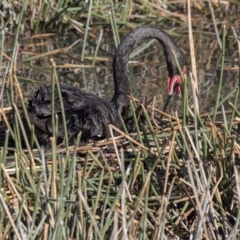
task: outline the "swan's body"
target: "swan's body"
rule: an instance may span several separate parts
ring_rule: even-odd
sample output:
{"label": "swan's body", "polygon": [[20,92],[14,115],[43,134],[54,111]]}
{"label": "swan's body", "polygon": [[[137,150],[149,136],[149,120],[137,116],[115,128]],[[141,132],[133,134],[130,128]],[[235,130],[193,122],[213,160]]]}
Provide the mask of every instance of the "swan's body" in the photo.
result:
{"label": "swan's body", "polygon": [[[98,139],[110,136],[108,125],[111,124],[115,125],[116,127],[120,127],[118,114],[114,106],[109,102],[97,96],[77,89],[72,87],[61,85],[61,91],[64,107],[68,132],[70,138],[75,137],[80,132],[82,132],[82,140],[91,139]],[[46,133],[52,134],[51,105],[52,88],[47,86],[42,86],[36,93],[34,98],[29,103],[29,108],[28,110],[31,123]],[[60,102],[57,93],[57,89],[55,89],[55,94],[54,113],[58,115],[58,137],[64,139],[64,132],[62,119]]]}
{"label": "swan's body", "polygon": [[[180,94],[181,77],[174,59],[173,55],[173,51],[179,63],[182,70],[185,71],[186,62],[184,55],[174,42],[164,31],[159,28],[150,26],[143,26],[135,29],[124,38],[116,50],[114,55],[113,64],[114,94],[111,103],[95,95],[87,93],[72,87],[66,86],[61,86],[61,92],[66,116],[67,126],[69,136],[73,138],[80,132],[82,132],[82,139],[96,139],[110,137],[108,126],[110,124],[120,127],[118,114],[126,115],[129,104],[129,96],[132,92],[130,84],[130,79],[128,67],[128,61],[130,53],[134,44],[140,41],[144,38],[154,38],[158,40],[163,47],[166,57],[167,66],[169,74],[168,83],[168,92],[171,96],[174,91]],[[42,144],[46,143],[47,139],[52,136],[51,115],[51,86],[42,86],[36,93],[34,97],[29,103],[29,117],[32,124],[43,133],[36,137],[41,140]],[[64,135],[60,104],[56,89],[55,94],[54,113],[58,115],[59,120],[58,138],[63,139]]]}

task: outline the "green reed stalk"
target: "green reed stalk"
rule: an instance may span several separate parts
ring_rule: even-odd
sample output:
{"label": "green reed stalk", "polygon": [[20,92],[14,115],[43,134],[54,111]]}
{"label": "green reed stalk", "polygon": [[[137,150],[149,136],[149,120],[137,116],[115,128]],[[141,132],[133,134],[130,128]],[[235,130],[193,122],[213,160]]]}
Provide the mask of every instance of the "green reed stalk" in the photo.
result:
{"label": "green reed stalk", "polygon": [[[78,207],[77,205],[78,211],[78,216],[80,217],[76,218],[80,220],[78,222],[79,228],[79,235],[83,238],[87,237],[86,236],[85,231],[85,226],[84,209],[83,202],[78,199]],[[77,181],[78,179],[77,187],[78,191],[83,191],[84,186],[85,182],[84,184],[82,176],[82,171],[78,170],[77,173]]]}
{"label": "green reed stalk", "polygon": [[32,23],[32,25],[34,20],[35,24],[33,28],[34,28],[34,32],[36,35],[39,31],[39,25],[41,20],[42,22],[42,17],[45,13],[45,6],[46,2],[45,1],[41,1],[41,4],[39,12],[36,16],[38,18],[34,19],[31,19]]}
{"label": "green reed stalk", "polygon": [[[230,98],[231,98],[234,93],[235,95],[235,93],[237,90],[237,88],[232,89],[225,97],[224,97],[220,99],[219,98],[219,103],[215,105],[218,109],[225,101],[226,101]],[[216,109],[212,110],[209,114],[209,116],[212,115],[214,116],[215,113],[216,115],[215,110]]]}
{"label": "green reed stalk", "polygon": [[[55,130],[55,136],[59,136],[58,135],[59,125],[59,118],[58,114],[53,115],[55,116],[55,127],[54,132]],[[57,137],[56,138],[56,143],[57,141]]]}
{"label": "green reed stalk", "polygon": [[[30,127],[30,137],[29,141],[31,149],[33,148],[34,144],[34,139],[35,133],[34,135],[35,130],[35,126],[33,125],[31,126]],[[38,149],[40,152],[40,145]]]}
{"label": "green reed stalk", "polygon": [[69,153],[69,146],[68,131],[67,126],[66,117],[63,101],[62,96],[61,89],[58,78],[56,71],[56,67],[54,62],[54,71],[55,81],[57,88],[58,96],[60,104],[61,110],[61,116],[63,123],[64,133],[64,137],[66,149],[66,154],[68,157]]}
{"label": "green reed stalk", "polygon": [[115,193],[115,197],[111,203],[109,211],[106,217],[104,218],[106,219],[105,223],[101,232],[102,234],[103,237],[109,229],[109,228],[113,222],[113,215],[117,205],[118,205],[120,196],[121,196],[122,190],[122,189],[124,186],[123,187],[121,183],[121,186],[116,189],[118,191]]}
{"label": "green reed stalk", "polygon": [[220,49],[223,49],[222,43],[220,38],[217,25],[215,16],[214,11],[214,10],[210,1],[208,0],[209,4],[209,7],[211,14],[214,27],[216,36]]}
{"label": "green reed stalk", "polygon": [[[235,110],[233,109],[230,120],[230,125],[229,123],[228,131],[231,132],[232,130],[233,122],[235,115]],[[239,96],[239,87],[237,87],[236,90],[234,100],[234,104],[233,102],[234,106],[237,106],[237,104]]]}
{"label": "green reed stalk", "polygon": [[[44,229],[44,225],[46,224],[46,220],[49,216],[45,214],[41,217],[41,218],[39,223],[37,227],[36,225],[36,228],[32,237],[30,238],[32,239],[36,239],[40,234],[42,237],[42,229]],[[48,239],[50,239],[49,237]]]}
{"label": "green reed stalk", "polygon": [[[233,26],[232,24],[231,29],[235,38],[237,42],[238,50],[238,66],[240,66],[240,41],[239,37],[236,32],[236,31]],[[239,75],[238,73],[238,77],[239,77],[238,83],[238,87],[240,87],[240,67],[238,70]]]}
{"label": "green reed stalk", "polygon": [[130,9],[131,3],[131,1],[129,0],[125,0],[125,3],[122,3],[122,9],[123,11],[121,13],[121,20],[126,24],[128,21],[128,14]]}
{"label": "green reed stalk", "polygon": [[56,75],[57,75],[56,73],[55,64],[51,58],[52,64],[52,75],[51,92],[51,117],[52,131],[52,135],[55,140],[56,140],[56,134],[55,117],[55,83]]}
{"label": "green reed stalk", "polygon": [[88,205],[87,202],[86,198],[84,196],[81,191],[78,191],[78,195],[81,202],[82,201],[84,207],[94,227],[94,229],[96,233],[99,240],[103,240],[102,235],[103,237],[103,233],[99,230],[97,222],[91,211],[91,210]]}
{"label": "green reed stalk", "polygon": [[120,39],[118,29],[116,22],[115,14],[116,16],[114,9],[114,5],[112,0],[110,0],[111,7],[110,20],[113,33],[113,34],[115,45],[116,48],[119,44],[120,42]]}
{"label": "green reed stalk", "polygon": [[13,219],[9,210],[7,204],[6,204],[4,199],[2,193],[0,193],[0,202],[3,207],[3,209],[4,209],[10,223],[15,235],[14,235],[17,239],[21,240],[23,238],[21,237],[16,225],[15,224],[15,218]]}
{"label": "green reed stalk", "polygon": [[[57,196],[57,172],[58,168],[57,161],[56,142],[56,139],[53,137],[50,138],[51,142],[52,158],[52,164],[51,181],[51,191],[50,196],[51,198],[56,200]],[[57,212],[57,204],[58,203],[54,202],[53,211],[54,216]]]}
{"label": "green reed stalk", "polygon": [[[3,163],[3,166],[6,160],[6,155],[4,153],[4,149],[2,148],[0,148],[0,167]],[[3,178],[2,176],[3,172],[1,171],[0,171],[0,189],[2,189],[2,188],[3,180],[2,182]],[[2,210],[2,206],[0,206],[0,210]],[[1,216],[0,218],[0,223],[1,221]],[[0,225],[1,227],[1,223]]]}
{"label": "green reed stalk", "polygon": [[[105,217],[106,209],[108,205],[109,204],[108,199],[110,195],[110,193],[113,177],[111,177],[108,179],[108,183],[105,195],[104,196],[102,210],[101,217],[100,226],[100,230],[103,231],[103,227],[104,221],[106,221]],[[104,235],[103,236],[104,238]]]}
{"label": "green reed stalk", "polygon": [[[58,158],[57,157],[58,161],[58,166],[57,171],[58,169],[58,174],[60,181],[58,183],[58,197],[63,197],[63,194],[65,186],[65,176],[66,172],[68,172],[66,167],[67,163],[66,159],[65,157],[61,157],[60,154],[57,154]],[[72,174],[70,171],[69,174]]]}
{"label": "green reed stalk", "polygon": [[131,189],[133,186],[138,176],[140,171],[141,163],[140,158],[141,154],[139,151],[136,156],[135,161],[133,161],[132,173],[130,182],[129,183],[129,188]]}
{"label": "green reed stalk", "polygon": [[146,110],[142,104],[142,106],[143,112],[147,122],[148,126],[153,138],[155,145],[155,146],[157,149],[159,155],[161,151],[158,141],[158,139],[157,138],[151,122],[148,114]]}
{"label": "green reed stalk", "polygon": [[152,172],[148,172],[146,175],[145,181],[143,186],[140,191],[137,197],[133,203],[133,205],[131,215],[129,219],[128,220],[127,225],[128,229],[134,220],[134,218],[139,210],[141,205],[144,205],[144,203],[142,203],[142,202],[144,195],[145,192],[147,188],[150,183],[150,179],[151,179]]}
{"label": "green reed stalk", "polygon": [[134,49],[130,54],[129,59],[131,59],[137,56],[143,52],[144,52],[144,50],[148,49],[151,45],[157,41],[156,39],[152,39],[150,40],[147,42],[146,42],[139,46],[135,48]]}
{"label": "green reed stalk", "polygon": [[[30,138],[28,138],[29,143],[31,148],[33,147],[33,143],[35,142],[36,146],[40,153],[40,146],[37,139],[35,134],[34,133],[35,128],[34,127],[31,123],[28,115],[28,111],[25,104],[23,96],[18,79],[15,75],[14,80],[16,83],[16,85],[19,97],[21,102],[21,106],[24,114],[23,113],[24,119],[24,124],[24,133],[25,131],[25,127],[29,129],[30,131]],[[22,123],[22,119],[21,117],[21,121]],[[27,126],[25,126],[26,125],[27,123]]]}
{"label": "green reed stalk", "polygon": [[[23,26],[23,17],[25,12],[27,8],[28,2],[28,0],[26,0],[21,8],[21,10],[18,16],[18,22],[16,31],[14,33],[15,39],[14,37],[14,42],[12,55],[11,59],[10,68],[12,71],[15,62],[17,58],[18,46],[18,38],[20,31]],[[7,82],[7,88],[9,88],[9,86],[10,82],[8,80]],[[13,99],[12,97],[12,101],[13,103]],[[13,95],[13,92],[12,93]]]}
{"label": "green reed stalk", "polygon": [[[190,51],[191,63],[191,67],[192,73],[190,73],[190,78],[192,83],[193,93],[194,106],[194,110],[195,116],[197,112],[199,115],[199,107],[197,99],[197,85],[198,81],[197,76],[196,57],[195,52],[193,35],[192,28],[192,24],[191,9],[191,5],[189,0],[187,2],[188,26],[188,31],[189,41]],[[196,138],[196,142],[198,142],[197,140],[197,136],[195,136]],[[195,118],[195,122],[197,122],[196,119],[196,115]],[[197,126],[196,127],[197,129]]]}
{"label": "green reed stalk", "polygon": [[103,30],[101,28],[99,36],[97,43],[96,50],[95,49],[93,60],[92,65],[95,66],[96,59],[100,45],[102,38],[103,34]]}
{"label": "green reed stalk", "polygon": [[[234,225],[231,230],[230,233],[226,239],[228,240],[237,239],[238,239],[239,235],[240,218],[240,207],[237,212],[236,220]],[[236,166],[234,166],[234,169],[237,174],[238,170]],[[238,198],[238,201],[240,201],[240,198]],[[236,183],[238,181],[237,179]],[[236,177],[236,174],[235,175]]]}
{"label": "green reed stalk", "polygon": [[[234,146],[236,142],[236,138],[234,135],[231,139],[232,150],[231,153],[231,161],[233,164],[234,178],[235,176],[236,190],[237,194],[236,194],[238,202],[240,202],[240,192],[239,175],[239,169],[236,163],[235,153],[234,150]],[[239,235],[240,217],[240,209],[239,207],[236,215],[236,219],[234,225],[231,230],[230,234],[228,236],[227,240],[235,239],[239,238],[237,236]]]}
{"label": "green reed stalk", "polygon": [[[32,232],[36,225],[37,216],[38,210],[39,204],[40,206],[40,202],[39,200],[41,188],[42,180],[43,180],[42,177],[39,177],[36,189],[36,192],[34,197],[35,197],[34,205],[32,215],[32,221],[30,227],[30,231],[28,232]],[[30,239],[34,239],[32,238],[30,237]]]}
{"label": "green reed stalk", "polygon": [[89,150],[88,153],[93,159],[95,162],[96,160],[96,162],[102,170],[103,168],[104,170],[104,167],[100,161],[100,159],[98,159],[98,157],[93,154],[92,151]]}
{"label": "green reed stalk", "polygon": [[[80,132],[77,136],[76,142],[74,148],[74,152],[72,157],[72,161],[70,163],[68,170],[67,179],[65,180],[66,184],[64,188],[63,196],[68,196],[69,194],[72,196],[73,196],[74,186],[75,188],[76,176],[76,164],[77,152],[77,148],[79,145],[81,137],[81,133]],[[70,190],[72,190],[71,193],[70,192]]]}
{"label": "green reed stalk", "polygon": [[[138,138],[141,144],[144,145],[141,134],[140,130],[139,125],[136,114],[136,110],[134,106],[132,101],[130,101],[130,107],[134,122],[136,129],[136,133],[137,131]],[[144,158],[147,158],[148,155],[145,149],[143,149]]]}
{"label": "green reed stalk", "polygon": [[85,60],[84,59],[86,44],[88,37],[88,33],[90,22],[92,16],[91,12],[92,14],[92,8],[93,0],[89,0],[89,5],[88,12],[87,21],[85,27],[85,31],[83,44],[82,48],[81,61]]}
{"label": "green reed stalk", "polygon": [[[0,32],[0,36],[1,42],[0,49],[1,47],[0,58],[0,69],[2,69],[3,52],[5,48],[4,46],[5,40],[5,33],[4,28],[3,30],[1,25]],[[2,100],[3,100],[2,98],[4,86],[4,84],[6,83],[2,82],[2,88],[0,92],[0,104],[1,102],[0,106],[2,106]]]}
{"label": "green reed stalk", "polygon": [[23,194],[22,198],[20,202],[20,207],[18,204],[17,208],[18,206],[18,212],[15,220],[16,224],[16,226],[19,230],[20,228],[20,232],[22,235],[22,228],[21,219],[22,217],[24,204],[26,200],[25,198],[27,197]]}
{"label": "green reed stalk", "polygon": [[[118,114],[118,116],[121,122],[121,124],[125,133],[128,135],[129,135],[129,133],[126,126],[124,121],[121,115],[122,114]],[[131,148],[133,151],[136,156],[136,150],[132,142],[130,141],[129,141]]]}
{"label": "green reed stalk", "polygon": [[[99,200],[101,194],[101,190],[103,185],[103,182],[104,170],[101,170],[99,179],[98,188],[96,192],[96,196],[95,194],[94,199],[92,205],[92,213],[94,217],[96,214],[97,209],[99,206],[100,205]],[[91,222],[88,229],[88,237],[86,238],[88,238],[91,236],[89,235],[92,231],[93,223]]]}
{"label": "green reed stalk", "polygon": [[127,176],[126,172],[129,170],[125,170],[124,157],[123,150],[121,147],[120,152],[120,156],[121,166],[120,166],[122,177],[122,183],[121,183],[123,187],[122,189],[122,193],[120,199],[121,197],[121,205],[122,223],[122,230],[123,234],[122,234],[124,239],[127,239],[127,221],[126,217],[127,213],[126,198],[127,192],[126,194],[127,186]]}
{"label": "green reed stalk", "polygon": [[[4,145],[2,153],[2,159],[1,163],[5,164],[7,153],[8,152],[7,149],[9,141],[9,130],[6,130],[5,133]],[[1,181],[0,179],[0,183],[2,183]]]}
{"label": "green reed stalk", "polygon": [[54,226],[51,239],[67,239],[66,232],[66,231],[63,227],[62,221],[64,220],[64,212],[63,214],[64,209],[64,205],[65,201],[62,196],[58,196],[60,197],[57,197],[57,211],[54,218],[55,222],[55,226]]}
{"label": "green reed stalk", "polygon": [[149,191],[150,185],[148,185],[146,186],[145,195],[145,199],[142,200],[144,201],[143,205],[144,203],[143,208],[143,215],[142,219],[143,231],[143,239],[147,239],[147,218],[148,220],[147,216],[149,211],[148,209],[149,201]]}
{"label": "green reed stalk", "polygon": [[[0,228],[3,229],[4,228],[4,224],[6,217],[5,212],[4,214],[3,204],[1,204],[0,207],[1,214],[0,215]],[[0,185],[1,189],[3,189],[2,186],[2,182]],[[0,180],[2,181],[2,176]],[[4,199],[3,199],[4,201],[6,200]],[[0,163],[1,165],[1,160]],[[1,176],[1,172],[0,174]],[[1,192],[0,194],[1,196]]]}
{"label": "green reed stalk", "polygon": [[213,122],[215,121],[216,117],[216,113],[218,108],[220,97],[222,87],[223,75],[224,66],[225,58],[225,48],[226,32],[226,27],[224,24],[223,29],[222,46],[221,50],[222,50],[221,67],[220,74],[219,85],[217,95],[216,102],[213,115]]}
{"label": "green reed stalk", "polygon": [[[51,1],[49,1],[46,3],[46,7],[44,8],[43,15],[43,19],[49,19],[51,15],[50,13],[52,9],[51,4],[52,4]],[[43,2],[42,3],[43,5]]]}
{"label": "green reed stalk", "polygon": [[188,93],[187,84],[187,80],[185,76],[182,76],[184,80],[183,83],[183,109],[182,124],[183,127],[188,125],[188,120],[189,116],[188,109],[189,105],[188,104]]}
{"label": "green reed stalk", "polygon": [[[36,166],[34,160],[33,154],[30,147],[27,135],[20,115],[17,107],[15,103],[12,104],[16,117],[17,117],[17,121],[19,122],[22,134],[23,137],[27,148],[29,152],[31,162],[30,160],[31,173],[32,171],[32,173],[36,171]],[[17,142],[18,140],[20,144],[21,142],[21,134],[18,128],[17,134],[18,132],[17,137],[18,135],[17,140]]]}
{"label": "green reed stalk", "polygon": [[[234,33],[235,33],[235,34],[234,34],[237,41],[238,47],[238,67],[239,65],[240,66],[240,40],[238,36],[237,38],[236,35],[235,30],[232,28]],[[239,76],[238,81],[238,86],[240,89],[240,67],[239,68],[238,71],[238,76],[239,74],[238,78]]]}

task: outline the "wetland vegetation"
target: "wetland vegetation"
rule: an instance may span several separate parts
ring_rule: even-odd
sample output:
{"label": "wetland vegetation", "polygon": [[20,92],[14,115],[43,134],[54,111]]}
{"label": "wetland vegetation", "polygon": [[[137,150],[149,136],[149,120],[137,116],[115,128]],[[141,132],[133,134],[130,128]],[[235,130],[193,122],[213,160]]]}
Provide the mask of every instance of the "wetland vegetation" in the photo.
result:
{"label": "wetland vegetation", "polygon": [[[240,199],[240,145],[239,75],[240,57],[240,5],[239,1],[181,1],[126,0],[120,1],[107,0],[97,1],[17,1],[3,0],[0,4],[0,126],[6,126],[0,137],[0,213],[0,239],[240,239]],[[45,149],[37,143],[34,127],[30,127],[31,131],[26,133],[21,116],[27,117],[27,104],[41,84],[52,84],[58,88],[59,84],[74,86],[108,99],[113,95],[112,60],[115,49],[126,34],[135,28],[146,24],[161,27],[176,41],[186,55],[188,73],[184,80],[182,97],[175,96],[166,112],[161,112],[167,97],[165,81],[168,77],[163,48],[154,40],[143,41],[136,46],[130,57],[130,75],[133,92],[131,99],[129,125],[120,130],[110,125],[109,130],[112,137],[102,140],[81,142],[81,132],[74,142],[69,142],[67,136],[61,144],[56,141],[56,131],[50,138],[51,145]],[[59,119],[53,118],[53,128],[57,129]],[[118,136],[112,136],[114,131],[118,132]]]}

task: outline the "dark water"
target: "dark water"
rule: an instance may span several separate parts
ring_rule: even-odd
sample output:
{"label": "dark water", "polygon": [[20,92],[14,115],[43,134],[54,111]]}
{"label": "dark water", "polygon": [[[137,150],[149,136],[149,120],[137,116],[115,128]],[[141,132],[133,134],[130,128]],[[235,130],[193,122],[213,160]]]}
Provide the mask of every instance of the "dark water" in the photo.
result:
{"label": "dark water", "polygon": [[[35,90],[42,84],[46,84],[51,83],[52,72],[50,58],[55,60],[57,67],[58,76],[60,83],[77,87],[96,94],[102,97],[110,100],[114,89],[112,74],[112,58],[115,47],[112,39],[107,33],[102,40],[95,67],[92,66],[94,53],[96,48],[96,39],[88,42],[86,47],[84,60],[81,62],[82,45],[82,41],[69,50],[64,52],[63,48],[67,47],[79,39],[75,36],[68,36],[64,37],[54,36],[44,38],[40,37],[32,39],[27,37],[18,39],[20,44],[17,65],[17,78],[21,84],[23,93],[26,101],[32,98]],[[162,49],[159,43],[155,41],[145,50],[130,59],[129,66],[133,91],[135,97],[140,99],[145,96],[157,96],[157,107],[161,110],[167,97],[167,81],[168,75],[165,62],[165,57]],[[215,105],[219,82],[221,58],[221,52],[214,34],[212,35],[206,35],[197,33],[193,35],[196,40],[195,45],[198,77],[199,98],[200,108],[201,112],[208,112]],[[222,96],[226,95],[234,88],[239,85],[239,78],[237,54],[237,44],[234,38],[229,38],[226,51],[224,77],[223,76]],[[173,38],[186,54],[188,66],[191,70],[189,52],[188,40],[187,36]],[[181,98],[175,96],[168,110],[177,110],[181,109]],[[59,52],[45,56],[29,61],[23,61],[28,58],[43,53],[47,53],[60,49]],[[5,52],[11,56],[11,50],[12,38],[9,36],[8,47]],[[83,65],[83,67],[64,67],[68,64],[74,64]],[[6,66],[3,65],[1,72],[1,82],[4,77],[3,74]],[[141,42],[137,48],[148,43],[149,39]],[[189,96],[191,99],[191,86],[189,83]],[[4,105],[8,105],[5,94]]]}

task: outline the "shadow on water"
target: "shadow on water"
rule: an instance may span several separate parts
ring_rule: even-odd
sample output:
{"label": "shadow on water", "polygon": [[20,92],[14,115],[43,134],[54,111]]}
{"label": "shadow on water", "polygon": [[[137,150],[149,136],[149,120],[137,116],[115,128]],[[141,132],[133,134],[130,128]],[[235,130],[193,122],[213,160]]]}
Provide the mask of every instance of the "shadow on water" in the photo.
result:
{"label": "shadow on water", "polygon": [[[26,100],[31,99],[36,89],[42,84],[46,84],[51,83],[51,57],[56,63],[60,83],[77,87],[96,94],[107,99],[111,99],[114,88],[112,74],[112,58],[115,47],[111,36],[106,35],[102,40],[102,44],[98,53],[95,66],[93,66],[93,57],[95,52],[96,44],[92,42],[88,42],[85,52],[85,57],[83,62],[81,61],[82,45],[81,41],[68,51],[62,50],[78,40],[75,35],[62,37],[55,35],[46,37],[32,38],[25,38],[19,39],[20,45],[17,66],[17,76],[22,86],[22,90]],[[130,60],[129,67],[134,97],[140,98],[147,96],[157,96],[157,106],[161,110],[167,98],[167,72],[164,53],[159,43],[156,40],[152,45]],[[208,112],[215,104],[220,72],[221,52],[214,35],[194,34],[195,40],[199,93],[200,91],[199,101],[202,112]],[[223,96],[230,92],[232,88],[238,86],[238,81],[239,77],[237,67],[236,42],[233,38],[228,40],[228,47],[226,50],[226,57],[222,91]],[[180,46],[187,56],[188,66],[190,66],[188,39],[187,37],[175,38],[176,43]],[[168,111],[173,110],[181,110],[181,98],[175,96],[168,107]],[[50,53],[55,50],[60,50],[55,54],[51,54],[29,61],[24,61],[28,58],[43,53]],[[13,39],[9,36],[8,47],[10,53]],[[140,44],[146,44],[147,40],[140,42]],[[191,95],[191,86],[189,86],[189,95]],[[4,105],[8,105],[5,97]]]}

